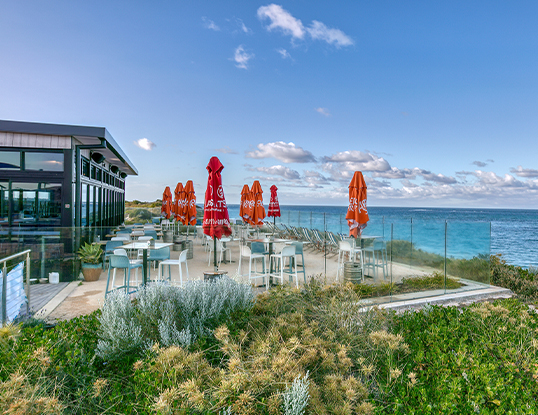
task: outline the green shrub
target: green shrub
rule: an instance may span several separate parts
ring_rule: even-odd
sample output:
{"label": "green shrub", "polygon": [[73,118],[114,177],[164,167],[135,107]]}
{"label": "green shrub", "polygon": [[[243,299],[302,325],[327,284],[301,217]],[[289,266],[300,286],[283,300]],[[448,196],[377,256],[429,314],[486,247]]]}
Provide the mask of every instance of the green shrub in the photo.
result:
{"label": "green shrub", "polygon": [[110,294],[104,305],[100,319],[99,339],[96,354],[105,361],[120,360],[128,356],[135,357],[155,343],[167,346],[175,345],[190,346],[196,338],[209,335],[212,329],[235,313],[251,309],[254,297],[251,286],[238,283],[228,278],[221,278],[214,282],[194,281],[188,283],[182,288],[162,283],[150,284],[138,291],[136,303],[131,302],[130,296],[120,290]]}
{"label": "green shrub", "polygon": [[491,267],[491,284],[509,289],[518,295],[521,299],[529,301],[534,301],[538,300],[538,279],[536,274],[530,271],[517,266],[506,264],[506,261],[502,259],[500,255],[493,255],[490,257]]}
{"label": "green shrub", "polygon": [[395,318],[395,328],[409,345],[410,351],[400,363],[406,367],[406,372],[393,392],[392,403],[384,408],[387,414],[415,414],[434,413],[453,414],[488,413],[495,414],[518,413],[536,413],[538,406],[536,399],[538,392],[538,342],[535,337],[538,326],[538,316],[524,304],[514,300],[505,300],[492,303],[482,303],[463,308],[431,306],[417,312],[409,312]]}

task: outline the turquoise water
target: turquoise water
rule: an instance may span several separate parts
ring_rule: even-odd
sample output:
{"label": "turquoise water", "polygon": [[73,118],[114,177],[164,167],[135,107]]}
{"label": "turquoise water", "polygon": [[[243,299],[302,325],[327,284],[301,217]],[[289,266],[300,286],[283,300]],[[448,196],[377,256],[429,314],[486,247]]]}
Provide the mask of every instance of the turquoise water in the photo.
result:
{"label": "turquoise water", "polygon": [[[538,267],[538,210],[447,208],[407,208],[385,207],[368,207],[370,220],[363,234],[383,237],[387,240],[395,239],[412,241],[416,248],[442,255],[446,252],[448,257],[469,259],[475,256],[500,253],[508,263],[525,267],[531,266]],[[281,217],[276,219],[277,223],[329,230],[335,232],[348,233],[346,217],[347,206],[281,206]],[[230,218],[239,218],[239,205],[228,205]]]}

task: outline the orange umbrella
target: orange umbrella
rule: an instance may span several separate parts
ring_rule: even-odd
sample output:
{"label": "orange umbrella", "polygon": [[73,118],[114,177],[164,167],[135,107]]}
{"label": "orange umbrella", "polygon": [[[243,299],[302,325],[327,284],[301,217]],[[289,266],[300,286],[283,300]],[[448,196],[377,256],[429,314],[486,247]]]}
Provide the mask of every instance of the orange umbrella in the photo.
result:
{"label": "orange umbrella", "polygon": [[183,219],[183,204],[182,200],[184,197],[184,191],[182,183],[181,182],[177,184],[177,185],[174,192],[174,197],[175,195],[174,202],[172,207],[172,211],[174,214],[177,222],[178,221]]}
{"label": "orange umbrella", "polygon": [[369,218],[366,205],[367,199],[367,188],[362,174],[360,171],[356,171],[349,185],[349,205],[346,217],[350,229],[349,234],[350,236],[357,237],[367,225]]}
{"label": "orange umbrella", "polygon": [[169,186],[166,186],[164,193],[163,191],[163,196],[161,210],[161,216],[163,216],[167,219],[170,219],[172,204],[172,195]]}
{"label": "orange umbrella", "polygon": [[248,196],[250,191],[248,186],[249,185],[245,184],[241,192],[240,211],[239,215],[244,220],[242,221],[247,222],[248,216]]}
{"label": "orange umbrella", "polygon": [[253,213],[251,217],[252,222],[253,226],[263,226],[263,220],[266,216],[265,211],[263,204],[263,192],[260,183],[256,180],[253,184],[251,190],[253,197],[254,204],[253,205]]}
{"label": "orange umbrella", "polygon": [[244,220],[250,225],[254,225],[253,219],[254,215],[254,209],[255,207],[254,194],[251,187],[246,195],[245,200],[244,216]]}
{"label": "orange umbrella", "polygon": [[190,180],[186,183],[184,191],[185,195],[184,214],[183,225],[196,225],[197,215],[196,207],[195,202],[196,204],[196,198],[193,186],[192,180]]}

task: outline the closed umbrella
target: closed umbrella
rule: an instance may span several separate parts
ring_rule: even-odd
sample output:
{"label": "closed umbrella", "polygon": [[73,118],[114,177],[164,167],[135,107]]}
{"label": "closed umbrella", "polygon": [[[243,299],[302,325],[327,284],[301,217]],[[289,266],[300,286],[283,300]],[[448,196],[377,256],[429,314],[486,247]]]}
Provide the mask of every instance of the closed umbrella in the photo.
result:
{"label": "closed umbrella", "polygon": [[272,185],[270,189],[271,193],[269,206],[268,211],[268,216],[271,217],[280,217],[281,215],[279,203],[277,193],[278,188],[274,185]]}
{"label": "closed umbrella", "polygon": [[224,235],[229,236],[232,232],[229,220],[229,216],[222,186],[221,172],[224,167],[217,157],[212,157],[207,165],[208,175],[208,182],[205,197],[204,208],[203,229],[205,234],[213,238],[214,242],[214,269],[217,273],[217,262],[216,257],[217,253],[216,246],[216,239],[220,239]]}
{"label": "closed umbrella", "polygon": [[188,180],[186,184],[184,189],[185,197],[185,208],[184,210],[185,214],[183,224],[186,225],[192,225],[192,226],[196,225],[197,216],[196,205],[196,198],[195,194],[192,180]]}
{"label": "closed umbrella", "polygon": [[161,210],[161,216],[163,216],[167,219],[170,219],[172,207],[172,196],[169,185],[168,187],[167,185],[163,193],[162,203]]}
{"label": "closed umbrella", "polygon": [[177,185],[174,192],[174,197],[175,195],[172,211],[174,213],[176,221],[184,220],[183,219],[183,204],[182,200],[184,197],[184,189],[182,184],[181,182],[177,184]]}
{"label": "closed umbrella", "polygon": [[253,208],[252,221],[253,226],[263,226],[263,220],[266,216],[265,211],[263,204],[263,192],[260,183],[256,180],[253,184],[251,190],[253,197],[254,204]]}
{"label": "closed umbrella", "polygon": [[349,185],[349,203],[348,210],[346,217],[349,227],[349,236],[358,237],[366,226],[369,219],[366,202],[367,202],[367,188],[362,174],[360,171],[356,171]]}
{"label": "closed umbrella", "polygon": [[241,192],[240,209],[239,215],[244,222],[247,222],[248,214],[248,198],[250,191],[250,190],[247,184],[245,184]]}

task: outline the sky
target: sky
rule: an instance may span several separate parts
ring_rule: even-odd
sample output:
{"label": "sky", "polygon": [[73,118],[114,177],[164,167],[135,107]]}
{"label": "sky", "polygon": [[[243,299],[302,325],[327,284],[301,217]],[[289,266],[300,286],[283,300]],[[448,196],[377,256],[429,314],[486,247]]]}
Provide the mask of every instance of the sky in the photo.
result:
{"label": "sky", "polygon": [[368,187],[368,206],[518,208],[538,209],[538,1],[316,1],[185,1],[55,0],[47,1],[1,0],[0,9],[0,119],[106,127],[140,173],[126,179],[126,200],[154,201],[161,198],[165,187],[193,180],[198,203],[203,203],[209,158],[217,155],[223,164],[222,179],[227,203],[239,203],[242,186],[259,179],[264,191],[264,202],[268,205],[271,185],[276,184],[281,205],[347,205],[348,186],[354,171],[362,171]]}

